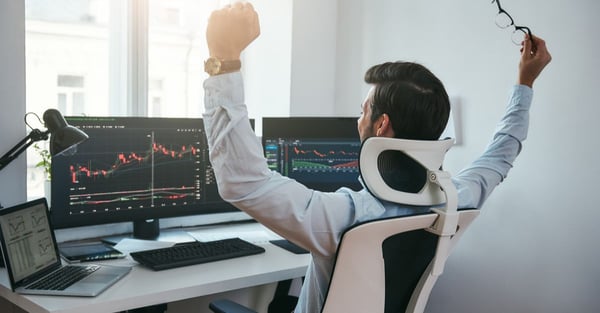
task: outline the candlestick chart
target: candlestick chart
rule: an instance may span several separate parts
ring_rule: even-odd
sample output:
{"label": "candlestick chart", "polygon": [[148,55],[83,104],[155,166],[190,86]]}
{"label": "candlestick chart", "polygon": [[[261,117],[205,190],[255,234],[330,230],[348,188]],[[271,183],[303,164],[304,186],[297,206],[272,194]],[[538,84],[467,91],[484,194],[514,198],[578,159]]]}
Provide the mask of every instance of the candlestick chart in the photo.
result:
{"label": "candlestick chart", "polygon": [[59,174],[68,185],[70,193],[68,197],[69,205],[75,209],[73,213],[88,213],[97,210],[115,210],[180,205],[203,199],[203,187],[210,175],[206,175],[202,165],[206,156],[204,139],[201,131],[156,131],[145,129],[128,129],[127,131],[119,130],[99,133],[81,146],[76,156],[70,157],[67,164],[62,165],[63,172]]}

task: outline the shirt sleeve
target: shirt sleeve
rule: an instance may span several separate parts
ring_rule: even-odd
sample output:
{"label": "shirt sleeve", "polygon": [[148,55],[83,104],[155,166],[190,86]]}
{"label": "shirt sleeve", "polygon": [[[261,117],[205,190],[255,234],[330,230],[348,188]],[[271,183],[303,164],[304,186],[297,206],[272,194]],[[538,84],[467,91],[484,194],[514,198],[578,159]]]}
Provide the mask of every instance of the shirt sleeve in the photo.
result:
{"label": "shirt sleeve", "polygon": [[483,154],[468,166],[452,178],[457,188],[460,208],[481,208],[487,198],[497,185],[505,179],[515,160],[522,148],[522,142],[526,139],[529,126],[529,111],[533,94],[532,88],[522,85],[518,85],[513,87],[505,114],[497,126],[491,141],[486,148]]}
{"label": "shirt sleeve", "polygon": [[247,110],[244,102],[243,85],[241,72],[212,76],[204,82],[205,96],[205,106],[204,123],[208,141],[210,160],[214,170],[219,192],[223,199],[231,203],[280,235],[317,254],[327,256],[335,253],[341,232],[356,219],[353,199],[349,192],[324,193],[312,190],[295,181],[270,170],[267,165],[260,142],[254,133],[249,122]]}

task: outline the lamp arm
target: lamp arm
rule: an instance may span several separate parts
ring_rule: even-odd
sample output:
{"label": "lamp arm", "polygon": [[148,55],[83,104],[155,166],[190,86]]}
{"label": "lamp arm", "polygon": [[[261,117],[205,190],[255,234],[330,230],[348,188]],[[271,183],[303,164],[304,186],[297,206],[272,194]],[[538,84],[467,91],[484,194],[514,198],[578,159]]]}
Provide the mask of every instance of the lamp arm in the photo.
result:
{"label": "lamp arm", "polygon": [[38,129],[33,129],[29,134],[12,148],[5,154],[0,158],[0,171],[9,164],[28,148],[31,145],[36,141],[47,140],[48,138],[49,131],[42,132]]}

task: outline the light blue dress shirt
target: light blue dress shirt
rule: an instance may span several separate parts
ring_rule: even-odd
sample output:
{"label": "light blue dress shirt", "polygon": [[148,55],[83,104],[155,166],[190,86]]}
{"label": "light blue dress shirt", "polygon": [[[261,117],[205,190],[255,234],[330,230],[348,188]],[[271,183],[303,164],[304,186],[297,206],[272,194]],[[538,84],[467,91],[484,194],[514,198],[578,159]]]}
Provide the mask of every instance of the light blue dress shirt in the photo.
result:
{"label": "light blue dress shirt", "polygon": [[[240,71],[211,77],[204,82],[205,94],[205,107],[204,122],[210,153],[210,160],[213,166],[220,194],[223,198],[275,232],[311,251],[312,260],[308,268],[295,313],[320,313],[329,283],[338,243],[344,230],[356,223],[377,218],[415,213],[419,209],[388,203],[382,203],[365,190],[355,191],[345,188],[329,193],[312,190],[295,181],[268,169],[261,144],[251,128],[244,99],[243,81]],[[505,178],[520,150],[527,135],[532,89],[526,86],[520,85],[514,87],[504,116],[500,122],[491,141],[483,154],[469,166],[452,178],[457,189],[460,208],[480,208],[494,188]]]}

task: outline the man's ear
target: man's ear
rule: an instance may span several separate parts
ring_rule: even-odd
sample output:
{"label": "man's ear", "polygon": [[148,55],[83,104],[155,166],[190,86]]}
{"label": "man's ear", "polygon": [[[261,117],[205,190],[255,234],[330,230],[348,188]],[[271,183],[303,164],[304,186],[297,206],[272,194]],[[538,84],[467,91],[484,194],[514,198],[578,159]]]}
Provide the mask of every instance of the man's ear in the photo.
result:
{"label": "man's ear", "polygon": [[391,122],[388,114],[384,113],[377,119],[376,124],[376,135],[379,136],[389,137],[393,137],[393,130],[391,126]]}

